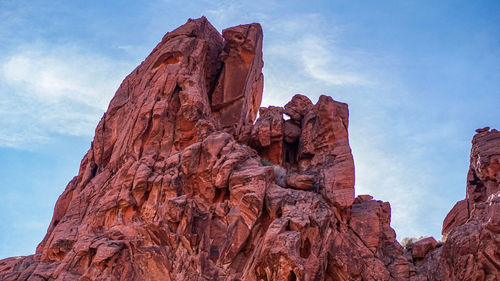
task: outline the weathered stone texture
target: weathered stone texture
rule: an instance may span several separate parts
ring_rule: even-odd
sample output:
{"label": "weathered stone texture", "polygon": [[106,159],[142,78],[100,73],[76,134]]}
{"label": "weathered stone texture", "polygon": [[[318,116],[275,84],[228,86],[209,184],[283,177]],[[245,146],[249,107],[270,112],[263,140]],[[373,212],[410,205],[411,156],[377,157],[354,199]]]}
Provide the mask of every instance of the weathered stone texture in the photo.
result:
{"label": "weathered stone texture", "polygon": [[497,131],[482,130],[474,137],[466,199],[455,206],[443,225],[446,241],[440,244],[432,238],[417,241],[411,249],[404,249],[396,240],[396,234],[390,226],[391,213],[389,203],[375,200],[369,195],[354,196],[354,163],[348,139],[348,106],[322,95],[315,104],[304,95],[296,95],[283,107],[259,108],[262,97],[262,31],[259,24],[242,25],[224,30],[222,35],[204,18],[193,20],[167,34],[146,59],[122,83],[97,127],[91,147],[82,160],[79,174],[70,182],[56,204],[52,221],[34,255],[0,260],[0,280],[306,280],[498,280],[500,216],[499,204],[500,138]]}

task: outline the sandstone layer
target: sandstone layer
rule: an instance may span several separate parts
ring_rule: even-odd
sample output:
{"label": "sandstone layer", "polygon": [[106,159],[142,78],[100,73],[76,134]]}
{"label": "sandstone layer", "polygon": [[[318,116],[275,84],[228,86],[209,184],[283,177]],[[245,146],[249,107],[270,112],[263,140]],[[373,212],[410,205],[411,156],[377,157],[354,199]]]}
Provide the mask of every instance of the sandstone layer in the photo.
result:
{"label": "sandstone layer", "polygon": [[97,127],[91,147],[82,160],[79,174],[71,181],[57,201],[48,231],[34,255],[0,260],[0,280],[287,280],[498,280],[500,231],[499,193],[500,139],[498,131],[482,130],[474,137],[466,199],[455,206],[444,222],[445,243],[439,243],[432,238],[419,241],[405,249],[396,240],[396,234],[390,226],[391,212],[389,203],[375,200],[369,195],[354,196],[354,164],[348,139],[348,106],[322,95],[316,103],[302,95],[296,95],[283,107],[260,108],[263,87],[262,30],[259,24],[243,25],[226,29],[221,34],[204,18],[193,20],[167,34],[151,53],[122,83]]}

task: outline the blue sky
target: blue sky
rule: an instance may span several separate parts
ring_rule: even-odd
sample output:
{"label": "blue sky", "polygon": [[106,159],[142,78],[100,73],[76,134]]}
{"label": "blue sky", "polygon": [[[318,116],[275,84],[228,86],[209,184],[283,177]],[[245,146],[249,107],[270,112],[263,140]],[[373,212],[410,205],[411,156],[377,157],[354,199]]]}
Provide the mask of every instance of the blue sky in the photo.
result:
{"label": "blue sky", "polygon": [[457,200],[464,199],[471,138],[476,128],[488,126],[500,128],[500,2],[494,1],[236,1],[88,1],[48,1],[0,0],[0,219],[0,257],[32,254],[46,231],[57,198],[71,178],[77,174],[80,160],[88,149],[97,123],[119,84],[128,73],[145,58],[165,33],[193,18],[205,15],[220,32],[225,27],[260,21],[264,31],[264,65],[265,84],[263,105],[283,105],[296,93],[306,94],[315,102],[321,93],[350,104],[350,140],[356,167],[356,194],[373,194],[376,199],[391,202],[392,222],[399,239],[408,236],[434,235],[439,240],[442,220]]}

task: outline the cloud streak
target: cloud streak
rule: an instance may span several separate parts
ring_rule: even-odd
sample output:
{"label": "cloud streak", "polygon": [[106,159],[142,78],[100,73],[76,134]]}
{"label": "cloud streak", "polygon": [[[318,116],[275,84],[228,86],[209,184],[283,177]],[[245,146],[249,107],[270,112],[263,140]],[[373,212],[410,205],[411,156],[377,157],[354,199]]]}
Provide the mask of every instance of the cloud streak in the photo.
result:
{"label": "cloud streak", "polygon": [[51,133],[65,134],[77,136],[91,136],[99,117],[105,110],[109,101],[130,68],[128,64],[105,57],[98,54],[87,52],[76,46],[67,45],[63,46],[53,46],[39,43],[32,46],[27,46],[20,48],[9,56],[0,60],[0,97],[2,101],[0,105],[0,146],[14,147],[21,148],[44,141],[48,140]]}
{"label": "cloud streak", "polygon": [[352,68],[352,62],[351,66],[344,60],[342,58],[335,49],[329,51],[326,46],[328,45],[331,47],[334,45],[321,38],[313,35],[312,36],[308,36],[301,40],[298,45],[299,56],[304,67],[304,70],[310,77],[332,86],[343,85],[355,85],[364,84],[363,79],[359,73],[351,72],[347,69]]}
{"label": "cloud streak", "polygon": [[[362,65],[366,65],[367,55],[361,52],[347,50],[339,44],[342,40],[343,29],[337,26],[333,27],[326,24],[321,16],[317,14],[307,14],[288,18],[265,18],[261,24],[266,31],[265,38],[270,37],[274,40],[264,41],[264,65],[265,84],[263,100],[263,105],[280,105],[289,100],[293,94],[300,93],[308,95],[314,103],[321,93],[335,94],[335,98],[339,100],[350,94],[356,95],[355,91],[348,90],[355,87],[364,87],[370,84],[368,72]],[[345,89],[339,93],[338,88]]]}

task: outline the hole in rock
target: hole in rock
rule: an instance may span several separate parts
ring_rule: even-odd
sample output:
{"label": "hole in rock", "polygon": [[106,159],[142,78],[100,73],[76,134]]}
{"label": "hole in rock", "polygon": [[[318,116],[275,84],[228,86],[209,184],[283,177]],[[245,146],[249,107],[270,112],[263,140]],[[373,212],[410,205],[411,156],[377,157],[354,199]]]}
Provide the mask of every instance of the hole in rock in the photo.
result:
{"label": "hole in rock", "polygon": [[296,281],[297,279],[296,274],[292,271],[290,271],[290,272],[287,279],[289,281]]}
{"label": "hole in rock", "polygon": [[228,190],[224,188],[217,188],[215,191],[214,198],[214,202],[216,203],[223,202],[229,200],[230,196],[230,194]]}
{"label": "hole in rock", "polygon": [[209,252],[209,256],[211,260],[215,262],[218,258],[220,254],[219,248],[217,246],[213,245],[211,245]]}
{"label": "hole in rock", "polygon": [[95,164],[91,164],[91,174],[90,179],[94,178],[96,175],[98,170],[98,166]]}
{"label": "hole in rock", "polygon": [[178,222],[172,222],[172,220],[169,224],[171,231],[175,233],[176,232],[177,232],[178,227],[180,223]]}
{"label": "hole in rock", "polygon": [[307,239],[303,242],[303,244],[300,249],[300,256],[303,258],[308,258],[310,254],[311,250],[311,244],[309,238],[305,238]]}
{"label": "hole in rock", "polygon": [[285,141],[285,163],[286,163],[288,167],[286,168],[290,168],[297,165],[297,154],[299,146],[299,140],[294,141],[296,142],[290,143],[286,143]]}
{"label": "hole in rock", "polygon": [[276,216],[277,218],[281,218],[282,216],[282,210],[280,206],[276,212]]}
{"label": "hole in rock", "polygon": [[96,254],[97,253],[97,249],[95,248],[90,248],[88,252],[88,254],[90,258],[90,260],[92,260]]}

